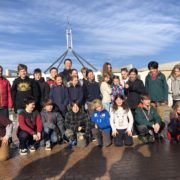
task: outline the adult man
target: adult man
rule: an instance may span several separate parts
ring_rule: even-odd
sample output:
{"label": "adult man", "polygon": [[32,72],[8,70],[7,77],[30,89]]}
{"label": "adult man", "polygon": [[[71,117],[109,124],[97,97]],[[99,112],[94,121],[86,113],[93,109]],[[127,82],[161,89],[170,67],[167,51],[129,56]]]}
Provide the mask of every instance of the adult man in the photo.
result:
{"label": "adult man", "polygon": [[63,81],[64,85],[66,85],[68,81],[69,82],[71,79],[71,75],[72,61],[71,59],[65,59],[64,62],[64,70],[59,74],[63,76]]}

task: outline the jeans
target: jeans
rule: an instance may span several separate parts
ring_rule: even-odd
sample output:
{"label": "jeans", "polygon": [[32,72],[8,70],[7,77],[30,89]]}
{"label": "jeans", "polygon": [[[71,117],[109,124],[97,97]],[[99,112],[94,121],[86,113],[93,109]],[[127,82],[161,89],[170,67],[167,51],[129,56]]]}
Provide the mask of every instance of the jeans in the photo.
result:
{"label": "jeans", "polygon": [[111,105],[110,102],[103,102],[103,106],[109,113]]}
{"label": "jeans", "polygon": [[45,128],[44,129],[44,138],[45,142],[49,141],[53,143],[56,143],[58,141],[58,137],[57,132],[52,129],[51,129],[47,127]]}
{"label": "jeans", "polygon": [[114,142],[115,146],[122,146],[123,144],[123,143],[128,146],[134,145],[133,144],[133,140],[132,136],[128,136],[128,135],[125,131],[127,130],[125,129],[117,129],[118,133],[116,136],[115,138],[114,136]]}
{"label": "jeans", "polygon": [[18,138],[20,143],[19,146],[20,149],[26,149],[29,147],[27,146],[34,145],[35,141],[33,140],[33,136],[27,132],[22,130],[19,130],[18,134],[17,135]]}

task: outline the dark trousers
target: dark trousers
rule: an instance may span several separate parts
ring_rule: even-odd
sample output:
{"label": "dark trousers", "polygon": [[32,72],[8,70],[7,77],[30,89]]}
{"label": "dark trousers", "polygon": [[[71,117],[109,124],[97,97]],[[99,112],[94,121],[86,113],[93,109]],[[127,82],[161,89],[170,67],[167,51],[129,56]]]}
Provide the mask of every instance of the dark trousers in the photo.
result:
{"label": "dark trousers", "polygon": [[127,130],[125,129],[124,129],[120,130],[122,129],[117,129],[118,133],[116,136],[115,138],[114,136],[114,142],[115,146],[122,146],[124,144],[128,146],[134,145],[133,144],[133,140],[132,136],[128,136],[128,135],[125,131]]}
{"label": "dark trousers", "polygon": [[[155,133],[153,128],[145,125],[138,125],[136,126],[138,131],[139,135],[144,136],[149,135],[149,130],[150,130],[155,134],[157,133]],[[164,128],[165,127],[165,123],[163,122],[161,122],[160,125],[160,129],[158,133],[158,134],[161,133],[161,132]]]}
{"label": "dark trousers", "polygon": [[8,108],[3,108],[1,109],[0,107],[0,114],[8,118],[9,118],[9,113]]}
{"label": "dark trousers", "polygon": [[21,130],[20,129],[17,135],[18,138],[20,143],[19,146],[20,149],[27,149],[28,147],[29,146],[34,144],[36,142],[33,140],[33,136],[25,131]]}
{"label": "dark trousers", "polygon": [[45,142],[49,141],[53,143],[56,143],[58,140],[58,136],[56,131],[52,129],[46,127],[45,129],[44,127],[44,138]]}
{"label": "dark trousers", "polygon": [[170,132],[173,139],[176,139],[177,135],[180,135],[180,121],[175,120],[177,119],[172,119],[168,126],[168,131]]}
{"label": "dark trousers", "polygon": [[111,137],[110,132],[106,132],[102,130],[95,128],[93,128],[92,131],[93,136],[96,140],[97,138],[98,144],[98,145],[103,146],[109,146],[111,143]]}

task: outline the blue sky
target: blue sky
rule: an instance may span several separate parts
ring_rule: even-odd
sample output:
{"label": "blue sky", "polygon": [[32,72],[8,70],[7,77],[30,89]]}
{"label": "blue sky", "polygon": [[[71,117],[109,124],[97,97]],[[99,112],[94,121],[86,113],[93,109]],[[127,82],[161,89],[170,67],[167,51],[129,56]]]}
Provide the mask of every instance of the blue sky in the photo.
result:
{"label": "blue sky", "polygon": [[[30,71],[39,66],[43,71],[56,60],[66,49],[66,38],[65,31],[67,27],[67,15],[70,19],[71,26],[73,33],[73,49],[100,70],[104,62],[109,61],[115,68],[132,63],[134,67],[145,67],[150,60],[156,60],[160,63],[180,60],[180,1],[172,0],[101,0],[103,1],[93,0],[89,1],[85,0],[76,0],[78,1],[69,0],[0,0],[0,64],[9,69],[16,69],[18,63],[22,63],[27,64]],[[74,57],[73,66],[78,69],[80,66]]]}

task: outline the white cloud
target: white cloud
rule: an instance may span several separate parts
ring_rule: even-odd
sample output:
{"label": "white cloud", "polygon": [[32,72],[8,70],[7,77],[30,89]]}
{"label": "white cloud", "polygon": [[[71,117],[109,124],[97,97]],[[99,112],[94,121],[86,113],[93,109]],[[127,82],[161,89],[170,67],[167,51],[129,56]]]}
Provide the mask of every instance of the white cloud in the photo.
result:
{"label": "white cloud", "polygon": [[[21,7],[21,11],[17,11],[17,7],[12,7],[6,8],[0,7],[0,32],[11,35],[8,40],[0,40],[0,45],[2,46],[0,60],[2,64],[7,61],[14,63],[21,61],[28,63],[36,62],[36,60],[44,60],[48,61],[51,57],[54,58],[58,56],[58,48],[63,52],[67,44],[63,44],[65,40],[66,17],[69,15],[73,31],[74,47],[76,51],[92,60],[96,58],[97,54],[102,55],[101,61],[95,62],[99,66],[104,63],[102,61],[105,57],[112,59],[123,59],[130,58],[134,56],[146,56],[158,54],[163,50],[170,47],[179,40],[180,30],[179,16],[180,10],[175,4],[162,1],[160,2],[155,0],[151,1],[132,0],[124,1],[112,1],[108,0],[104,1],[98,1],[92,0],[91,2],[83,1],[61,1],[55,0],[51,1],[45,0],[32,0],[26,4],[27,1],[22,1],[26,6]],[[39,36],[44,40],[43,44],[36,38],[33,39],[34,35]],[[21,37],[13,42],[11,38],[15,38],[15,35]],[[58,38],[60,46],[57,44],[57,40],[53,43],[53,38]],[[22,40],[21,35],[25,35],[24,39],[22,43],[17,42]],[[28,47],[28,41],[30,44]]]}

